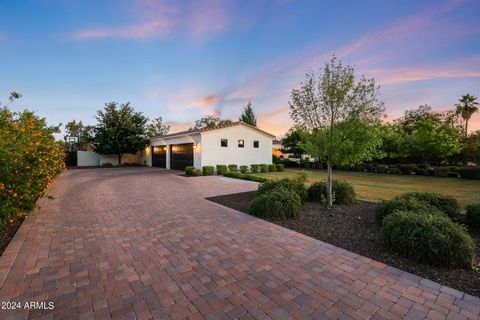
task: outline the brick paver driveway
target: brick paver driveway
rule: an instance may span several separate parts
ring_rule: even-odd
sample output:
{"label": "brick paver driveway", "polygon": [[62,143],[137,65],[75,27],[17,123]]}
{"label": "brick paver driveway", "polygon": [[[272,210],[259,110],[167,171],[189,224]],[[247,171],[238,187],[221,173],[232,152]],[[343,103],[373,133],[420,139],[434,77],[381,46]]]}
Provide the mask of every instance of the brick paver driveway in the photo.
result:
{"label": "brick paver driveway", "polygon": [[[385,318],[479,319],[480,299],[415,276],[211,202],[203,198],[207,196],[257,189],[255,183],[218,177],[189,178],[158,169],[136,168],[132,169],[103,169],[71,170],[61,175],[49,191],[56,200],[45,201],[42,208],[29,216],[0,260],[0,301],[21,302],[23,309],[15,311],[0,310],[1,318],[37,317],[75,319],[111,318],[134,319],[230,318],[257,319]],[[27,310],[23,302],[54,302],[54,310]]]}

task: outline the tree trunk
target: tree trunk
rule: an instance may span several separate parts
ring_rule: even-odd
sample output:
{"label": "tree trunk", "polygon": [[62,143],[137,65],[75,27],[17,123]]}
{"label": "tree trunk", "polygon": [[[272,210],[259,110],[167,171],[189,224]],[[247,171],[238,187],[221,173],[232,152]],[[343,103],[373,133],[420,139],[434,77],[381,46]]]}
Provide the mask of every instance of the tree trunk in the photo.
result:
{"label": "tree trunk", "polygon": [[468,120],[466,120],[465,123],[465,139],[467,139],[468,135]]}
{"label": "tree trunk", "polygon": [[333,204],[332,189],[332,165],[330,160],[327,160],[327,209],[332,209]]}
{"label": "tree trunk", "polygon": [[121,159],[122,155],[120,154],[118,154],[118,164],[120,167],[121,163]]}

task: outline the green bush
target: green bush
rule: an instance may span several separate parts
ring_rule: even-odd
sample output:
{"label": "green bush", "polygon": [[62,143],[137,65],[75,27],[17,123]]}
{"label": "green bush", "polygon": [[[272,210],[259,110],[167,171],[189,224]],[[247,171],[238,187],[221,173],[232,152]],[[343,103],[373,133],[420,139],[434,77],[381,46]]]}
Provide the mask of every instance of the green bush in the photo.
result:
{"label": "green bush", "polygon": [[387,201],[384,200],[379,202],[376,207],[375,214],[375,218],[378,225],[382,225],[381,224],[385,217],[397,211],[407,211],[414,212],[418,214],[426,214],[426,213],[442,215],[443,213],[435,207],[423,201],[413,198],[406,198],[396,197],[391,200]]}
{"label": "green bush", "polygon": [[455,219],[460,210],[460,207],[456,199],[450,196],[436,193],[422,192],[411,192],[405,193],[396,197],[400,199],[405,199],[412,198],[421,201],[425,202],[437,208],[441,211],[446,214],[450,217]]}
{"label": "green bush", "polygon": [[238,172],[238,166],[235,164],[231,164],[227,166],[229,167],[228,168],[230,172]]}
{"label": "green bush", "polygon": [[194,166],[189,166],[185,167],[184,171],[186,175],[193,175],[192,173],[195,168]]}
{"label": "green bush", "polygon": [[476,166],[478,167],[468,167],[460,168],[459,171],[460,177],[466,179],[480,179],[480,166]]}
{"label": "green bush", "polygon": [[[333,203],[338,204],[351,204],[356,202],[356,195],[352,186],[348,183],[344,181],[336,180],[332,180],[332,190],[334,199]],[[308,190],[308,196],[310,200],[315,201],[319,201],[323,202],[327,197],[327,181],[321,181],[323,182],[318,182],[311,185]]]}
{"label": "green bush", "polygon": [[308,198],[308,191],[305,186],[306,178],[300,175],[294,178],[285,178],[277,180],[269,180],[259,186],[257,194],[264,194],[268,192],[273,189],[280,188],[292,191],[297,193],[300,197],[302,201],[306,201]]}
{"label": "green bush", "polygon": [[194,176],[198,176],[202,173],[201,172],[199,169],[195,168],[192,170],[191,169],[191,174],[189,175]]}
{"label": "green bush", "polygon": [[276,164],[272,163],[273,164],[269,164],[268,167],[268,171],[273,172],[277,171],[277,167]]}
{"label": "green bush", "polygon": [[416,165],[414,164],[401,164],[403,165],[399,165],[399,169],[401,173],[407,175],[411,175],[414,169],[416,169]]}
{"label": "green bush", "polygon": [[450,166],[448,169],[449,172],[453,172],[458,173],[459,171],[459,167],[454,166]]}
{"label": "green bush", "polygon": [[382,230],[384,242],[386,246],[400,255],[409,259],[422,263],[436,266],[471,269],[475,253],[475,244],[464,227],[451,221],[448,217],[431,214],[418,214],[414,212],[404,211],[398,211],[385,218],[382,224]]}
{"label": "green bush", "polygon": [[216,165],[216,170],[218,175],[222,175],[228,172],[227,166],[225,165]]}
{"label": "green bush", "polygon": [[111,163],[104,163],[100,166],[103,168],[112,168],[115,166]]}
{"label": "green bush", "polygon": [[248,166],[244,165],[241,165],[239,170],[240,170],[241,173],[247,173],[248,171]]}
{"label": "green bush", "polygon": [[247,174],[243,174],[239,172],[228,172],[223,175],[225,177],[227,177],[239,179],[253,181],[264,183],[264,182],[269,181],[267,178],[255,176],[256,175]]}
{"label": "green bush", "polygon": [[260,172],[260,166],[257,164],[252,164],[250,167],[250,171],[253,173],[257,173]]}
{"label": "green bush", "polygon": [[457,178],[459,177],[459,173],[457,172],[450,172],[450,170],[447,174],[448,177]]}
{"label": "green bush", "polygon": [[203,175],[207,176],[209,175],[213,175],[214,171],[214,167],[212,166],[204,166],[202,167]]}
{"label": "green bush", "polygon": [[446,167],[436,167],[435,169],[434,167],[434,171],[433,175],[437,177],[447,177],[448,172],[448,168]]}
{"label": "green bush", "polygon": [[300,196],[294,191],[278,187],[265,193],[256,195],[250,204],[248,211],[249,214],[259,217],[271,219],[297,219],[301,217],[302,213],[302,202]]}
{"label": "green bush", "polygon": [[282,164],[277,163],[276,166],[277,171],[284,171],[285,166],[286,165]]}
{"label": "green bush", "polygon": [[266,164],[261,164],[259,165],[260,167],[260,171],[263,172],[268,172],[268,165]]}
{"label": "green bush", "polygon": [[428,169],[427,167],[427,170],[430,176],[433,176],[434,175],[434,171],[435,171],[433,167],[429,167]]}
{"label": "green bush", "polygon": [[399,174],[400,172],[399,168],[397,167],[389,167],[388,172],[391,174]]}
{"label": "green bush", "polygon": [[474,229],[480,229],[480,203],[475,203],[477,204],[471,204],[466,206],[466,221],[468,225]]}

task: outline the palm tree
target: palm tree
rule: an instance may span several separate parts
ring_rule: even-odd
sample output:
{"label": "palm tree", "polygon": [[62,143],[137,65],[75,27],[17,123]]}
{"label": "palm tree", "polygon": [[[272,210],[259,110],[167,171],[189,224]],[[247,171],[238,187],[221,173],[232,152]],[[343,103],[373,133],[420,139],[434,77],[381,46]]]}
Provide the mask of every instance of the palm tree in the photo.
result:
{"label": "palm tree", "polygon": [[478,111],[478,107],[477,97],[474,96],[469,94],[465,94],[459,99],[459,103],[456,104],[456,114],[461,116],[464,119],[465,123],[465,138],[467,137],[468,131],[468,122],[471,117],[474,113]]}

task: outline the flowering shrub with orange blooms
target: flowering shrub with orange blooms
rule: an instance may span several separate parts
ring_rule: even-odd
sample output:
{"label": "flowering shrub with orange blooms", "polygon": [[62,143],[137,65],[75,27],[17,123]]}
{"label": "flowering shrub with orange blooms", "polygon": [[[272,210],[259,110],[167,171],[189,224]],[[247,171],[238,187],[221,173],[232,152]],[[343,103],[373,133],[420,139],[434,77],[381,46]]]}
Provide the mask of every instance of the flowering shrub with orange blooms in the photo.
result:
{"label": "flowering shrub with orange blooms", "polygon": [[27,111],[16,113],[12,112],[6,108],[0,108],[0,228],[17,217],[23,217],[35,207],[35,203],[38,197],[45,196],[45,189],[61,171],[65,169],[63,148],[54,138],[52,134],[59,131],[57,127],[48,127],[45,120],[36,116],[33,112]]}

